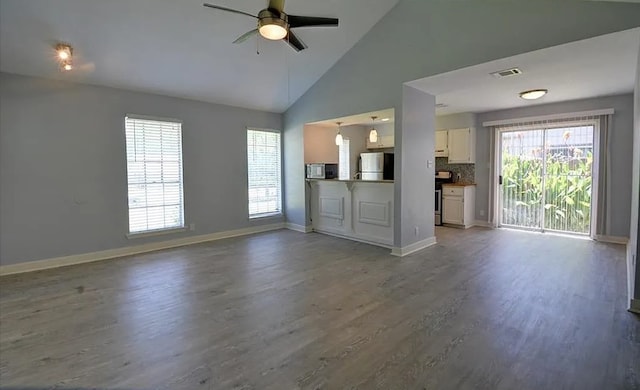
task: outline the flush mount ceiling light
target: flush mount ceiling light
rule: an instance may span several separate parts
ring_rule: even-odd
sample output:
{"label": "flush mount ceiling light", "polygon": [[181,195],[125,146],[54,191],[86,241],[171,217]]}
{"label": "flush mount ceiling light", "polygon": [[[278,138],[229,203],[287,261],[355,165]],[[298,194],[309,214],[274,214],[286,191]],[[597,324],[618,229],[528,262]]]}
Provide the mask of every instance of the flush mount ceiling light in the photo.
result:
{"label": "flush mount ceiling light", "polygon": [[[378,141],[378,135],[377,131],[373,126],[369,134],[369,141],[372,143],[374,143]],[[377,116],[371,116],[372,120],[375,124],[375,120],[377,119]]]}
{"label": "flush mount ceiling light", "polygon": [[382,122],[386,122],[390,120],[390,118],[382,118],[381,120]]}
{"label": "flush mount ceiling light", "polygon": [[548,93],[548,89],[533,89],[535,90],[524,91],[519,94],[520,98],[527,100],[534,100],[538,99],[542,97]]}
{"label": "flush mount ceiling light", "polygon": [[337,134],[335,138],[335,143],[337,146],[341,146],[343,143],[343,138],[342,136],[340,127],[343,122],[336,122],[338,129]]}

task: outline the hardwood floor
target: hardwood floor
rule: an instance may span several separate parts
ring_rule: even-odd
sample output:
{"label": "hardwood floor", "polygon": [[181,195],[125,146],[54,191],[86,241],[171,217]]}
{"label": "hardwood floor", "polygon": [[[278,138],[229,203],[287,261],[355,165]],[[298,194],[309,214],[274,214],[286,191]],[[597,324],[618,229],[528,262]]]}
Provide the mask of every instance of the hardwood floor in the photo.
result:
{"label": "hardwood floor", "polygon": [[3,388],[224,389],[640,389],[640,319],[625,310],[626,295],[624,247],[583,240],[503,230],[437,228],[438,245],[404,258],[391,257],[388,250],[324,235],[279,231],[119,259],[0,278],[0,382]]}

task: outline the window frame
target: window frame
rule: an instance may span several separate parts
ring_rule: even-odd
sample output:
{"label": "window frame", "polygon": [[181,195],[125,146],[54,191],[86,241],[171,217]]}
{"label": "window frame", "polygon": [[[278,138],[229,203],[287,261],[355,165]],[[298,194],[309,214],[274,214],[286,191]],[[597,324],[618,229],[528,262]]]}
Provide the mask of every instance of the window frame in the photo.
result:
{"label": "window frame", "polygon": [[[268,128],[250,127],[245,127],[245,152],[246,172],[245,178],[247,202],[246,200],[247,210],[247,214],[248,220],[257,220],[267,218],[280,217],[284,215],[284,201],[283,197],[284,193],[283,189],[284,185],[284,167],[283,162],[284,158],[283,143],[283,132],[280,130]],[[279,206],[278,204],[279,211],[251,214],[250,209],[250,204],[251,200],[249,196],[249,143],[248,145],[249,137],[249,131],[275,133],[279,135],[279,163],[280,167],[279,176]]]}
{"label": "window frame", "polygon": [[[186,222],[186,209],[184,191],[184,154],[183,121],[179,119],[127,113],[124,117],[123,125],[123,130],[125,145],[125,165],[127,192],[127,232],[126,237],[130,239],[135,238],[141,238],[186,231],[188,230]],[[141,231],[131,231],[130,207],[129,202],[129,162],[127,138],[127,119],[163,122],[180,125],[180,182],[180,210],[181,222],[180,226],[174,226],[155,229],[149,229]]]}

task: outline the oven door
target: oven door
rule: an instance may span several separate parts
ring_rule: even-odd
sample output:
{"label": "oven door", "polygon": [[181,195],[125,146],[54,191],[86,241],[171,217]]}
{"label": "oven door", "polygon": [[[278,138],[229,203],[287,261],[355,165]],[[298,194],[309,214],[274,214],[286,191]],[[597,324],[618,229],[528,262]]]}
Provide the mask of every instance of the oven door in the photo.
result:
{"label": "oven door", "polygon": [[440,189],[436,189],[435,192],[435,225],[439,226],[442,225],[442,190]]}

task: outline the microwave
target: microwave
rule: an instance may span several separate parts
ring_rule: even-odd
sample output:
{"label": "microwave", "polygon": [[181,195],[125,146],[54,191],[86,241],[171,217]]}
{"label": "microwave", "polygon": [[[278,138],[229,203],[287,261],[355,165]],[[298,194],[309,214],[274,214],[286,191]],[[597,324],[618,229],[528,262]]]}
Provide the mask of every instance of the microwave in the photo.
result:
{"label": "microwave", "polygon": [[332,163],[312,163],[310,164],[306,164],[306,178],[311,179],[338,179],[338,164]]}

